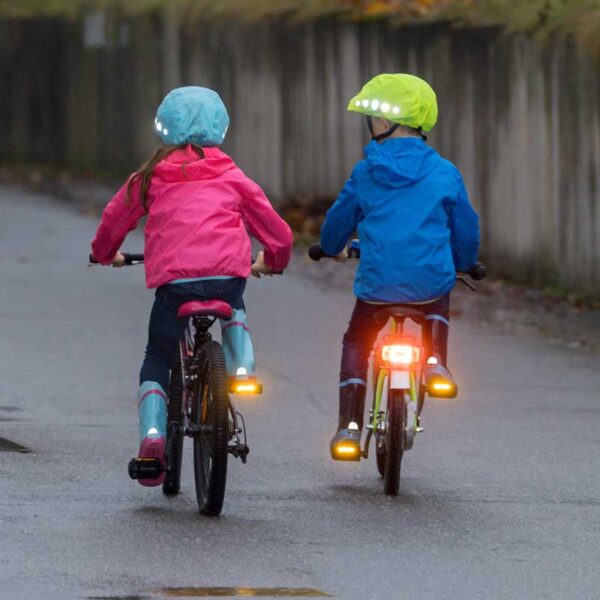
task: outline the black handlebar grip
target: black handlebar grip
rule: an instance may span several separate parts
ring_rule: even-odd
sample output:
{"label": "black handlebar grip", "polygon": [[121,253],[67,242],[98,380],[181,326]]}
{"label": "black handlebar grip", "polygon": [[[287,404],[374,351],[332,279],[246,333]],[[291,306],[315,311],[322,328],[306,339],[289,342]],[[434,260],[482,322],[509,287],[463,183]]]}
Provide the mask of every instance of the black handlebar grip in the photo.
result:
{"label": "black handlebar grip", "polygon": [[132,265],[135,261],[135,263],[144,262],[144,254],[138,254],[122,253],[125,258],[125,265]]}
{"label": "black handlebar grip", "polygon": [[323,258],[327,256],[321,247],[320,243],[313,243],[308,250],[308,255],[312,261],[319,261]]}
{"label": "black handlebar grip", "polygon": [[484,264],[480,262],[476,262],[469,270],[470,277],[474,280],[481,280],[485,278],[487,274],[487,268]]}
{"label": "black handlebar grip", "polygon": [[[137,263],[144,262],[144,254],[137,254],[123,253],[125,260],[124,265],[132,265],[133,263]],[[98,260],[94,258],[90,252],[89,257],[89,264],[101,264]]]}

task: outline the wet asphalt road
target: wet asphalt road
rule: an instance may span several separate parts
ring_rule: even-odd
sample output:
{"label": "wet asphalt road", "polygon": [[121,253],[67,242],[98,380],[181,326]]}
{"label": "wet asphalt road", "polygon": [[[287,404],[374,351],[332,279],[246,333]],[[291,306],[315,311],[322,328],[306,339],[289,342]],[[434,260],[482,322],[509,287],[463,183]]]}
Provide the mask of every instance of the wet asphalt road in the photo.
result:
{"label": "wet asphalt road", "polygon": [[[247,466],[231,460],[224,514],[217,520],[197,515],[190,459],[185,458],[182,495],[167,500],[158,489],[145,489],[128,479],[125,467],[137,448],[136,386],[152,295],[145,290],[142,267],[117,270],[84,266],[95,222],[52,200],[0,186],[0,436],[30,447],[31,453],[0,452],[0,598],[9,600],[141,597],[161,588],[227,586],[316,588],[337,598],[394,599],[598,598],[600,594],[600,374],[598,357],[552,347],[544,339],[500,335],[464,318],[454,321],[451,344],[452,366],[462,388],[458,400],[429,402],[424,415],[424,431],[404,460],[400,496],[384,497],[373,460],[339,465],[329,460],[327,446],[336,418],[336,384],[341,336],[352,308],[352,296],[309,282],[298,275],[250,282],[247,300],[265,395],[239,403],[248,425],[251,453]],[[131,251],[143,248],[139,233],[126,243]]]}

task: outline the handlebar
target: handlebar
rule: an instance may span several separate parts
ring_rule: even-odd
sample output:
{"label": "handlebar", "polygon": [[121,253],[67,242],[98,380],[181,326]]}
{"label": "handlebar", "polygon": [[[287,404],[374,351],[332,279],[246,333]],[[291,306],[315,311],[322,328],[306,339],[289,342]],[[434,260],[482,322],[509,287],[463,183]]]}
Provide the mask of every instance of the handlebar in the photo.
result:
{"label": "handlebar", "polygon": [[[137,254],[133,253],[122,253],[125,258],[124,266],[129,266],[137,264],[140,264],[144,262],[144,254],[142,253]],[[90,252],[89,257],[89,264],[91,265],[100,264],[98,260],[94,258]],[[284,271],[272,271],[272,275],[282,275]],[[255,262],[254,257],[251,262]]]}
{"label": "handlebar", "polygon": [[[314,261],[319,261],[323,258],[337,258],[334,256],[330,255],[325,252],[319,243],[314,243],[309,247],[308,252],[308,256]],[[360,259],[361,252],[359,242],[358,240],[352,240],[351,244],[346,248],[347,257],[351,259]]]}
{"label": "handlebar", "polygon": [[[482,262],[475,262],[467,272],[468,275],[474,280],[479,281],[485,278],[487,274],[487,268]],[[314,261],[319,261],[323,258],[334,258],[336,257],[325,253],[320,243],[313,243],[308,250],[308,256]],[[359,240],[354,239],[346,249],[347,257],[350,258],[360,259],[361,254]],[[456,278],[472,289],[474,288],[469,284],[460,275]]]}
{"label": "handlebar", "polygon": [[[125,258],[124,265],[129,266],[137,264],[140,264],[144,262],[144,253],[138,254],[126,253],[122,253]],[[90,252],[89,257],[89,264],[92,265],[96,264],[100,264],[98,260],[94,258]]]}

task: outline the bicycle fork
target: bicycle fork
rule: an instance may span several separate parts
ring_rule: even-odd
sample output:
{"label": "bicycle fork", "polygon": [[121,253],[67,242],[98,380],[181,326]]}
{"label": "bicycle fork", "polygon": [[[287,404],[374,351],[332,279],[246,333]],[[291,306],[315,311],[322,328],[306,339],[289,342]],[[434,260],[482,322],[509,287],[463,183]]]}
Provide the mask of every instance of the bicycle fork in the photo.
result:
{"label": "bicycle fork", "polygon": [[414,442],[415,435],[423,431],[419,421],[419,411],[417,385],[417,375],[414,371],[395,369],[391,370],[383,368],[379,371],[373,407],[370,409],[366,435],[362,456],[368,459],[369,446],[371,437],[374,433],[378,436],[384,436],[386,432],[386,415],[390,393],[394,391],[403,392],[401,396],[406,406],[406,419],[403,444],[405,450],[411,449]]}

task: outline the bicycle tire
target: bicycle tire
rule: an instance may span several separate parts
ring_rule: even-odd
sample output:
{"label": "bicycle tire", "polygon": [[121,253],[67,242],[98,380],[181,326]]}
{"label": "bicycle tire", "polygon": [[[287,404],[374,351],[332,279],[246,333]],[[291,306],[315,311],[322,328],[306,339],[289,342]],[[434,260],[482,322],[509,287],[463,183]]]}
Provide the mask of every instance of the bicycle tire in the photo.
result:
{"label": "bicycle tire", "polygon": [[400,481],[401,465],[403,455],[404,437],[404,431],[406,420],[406,406],[404,397],[406,392],[403,390],[389,390],[389,401],[387,415],[387,422],[385,442],[385,465],[383,478],[384,484],[384,494],[394,496],[398,494]]}
{"label": "bicycle tire", "polygon": [[[194,438],[194,469],[196,493],[199,513],[209,516],[218,516],[222,510],[226,486],[229,434],[229,400],[227,388],[227,373],[223,351],[220,345],[214,341],[208,341],[201,348],[199,358],[199,376],[192,401],[192,422],[200,430]],[[211,428],[210,432],[202,431],[201,428],[207,426]]]}
{"label": "bicycle tire", "polygon": [[178,348],[177,355],[171,370],[171,374],[168,398],[167,441],[167,449],[168,469],[162,489],[164,494],[168,496],[172,496],[178,494],[180,490],[181,471],[183,446],[183,435],[181,429],[183,416],[182,414],[183,386],[180,349]]}
{"label": "bicycle tire", "polygon": [[385,476],[385,467],[386,457],[385,444],[383,443],[381,448],[376,448],[376,461],[377,467],[379,474],[382,478]]}
{"label": "bicycle tire", "polygon": [[[386,459],[385,444],[385,437],[375,426],[375,448],[376,464],[378,472],[381,478],[383,478],[385,474],[385,463]],[[372,411],[374,415],[376,411],[376,404],[377,384],[374,385],[374,395]],[[373,373],[373,380],[377,383],[379,375],[374,364]],[[379,406],[380,411],[383,407]]]}

